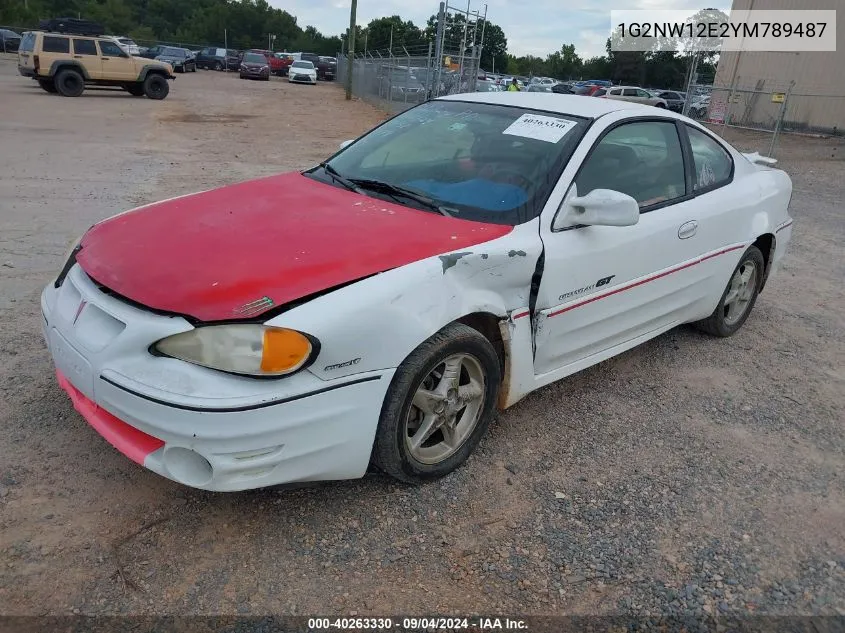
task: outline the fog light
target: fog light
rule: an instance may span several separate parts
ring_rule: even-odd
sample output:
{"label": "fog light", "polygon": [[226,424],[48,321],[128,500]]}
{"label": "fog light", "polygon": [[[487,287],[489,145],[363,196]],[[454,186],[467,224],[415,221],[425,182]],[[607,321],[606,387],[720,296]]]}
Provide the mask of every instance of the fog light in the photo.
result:
{"label": "fog light", "polygon": [[212,480],[213,469],[208,460],[198,453],[192,450],[180,447],[165,448],[163,459],[166,468],[173,478],[184,484],[197,487],[206,485]]}

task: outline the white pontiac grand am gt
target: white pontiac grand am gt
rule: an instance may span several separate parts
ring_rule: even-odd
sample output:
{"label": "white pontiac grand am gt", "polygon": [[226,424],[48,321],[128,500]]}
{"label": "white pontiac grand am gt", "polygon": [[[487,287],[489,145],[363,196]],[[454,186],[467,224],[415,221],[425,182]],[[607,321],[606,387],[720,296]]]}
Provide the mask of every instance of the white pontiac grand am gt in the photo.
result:
{"label": "white pontiac grand am gt", "polygon": [[371,463],[400,480],[418,482],[443,476],[466,461],[488,428],[494,407],[507,408],[532,391],[624,351],[678,325],[692,322],[716,337],[732,336],[746,321],[759,293],[783,256],[791,236],[791,178],[758,155],[743,155],[699,124],[668,111],[626,102],[537,93],[474,93],[429,101],[388,120],[316,167],[164,201],[119,214],[92,226],[72,249],[60,274],[42,293],[43,327],[60,383],[88,423],[127,457],[163,476],[200,489],[231,491],[292,482],[362,477]]}

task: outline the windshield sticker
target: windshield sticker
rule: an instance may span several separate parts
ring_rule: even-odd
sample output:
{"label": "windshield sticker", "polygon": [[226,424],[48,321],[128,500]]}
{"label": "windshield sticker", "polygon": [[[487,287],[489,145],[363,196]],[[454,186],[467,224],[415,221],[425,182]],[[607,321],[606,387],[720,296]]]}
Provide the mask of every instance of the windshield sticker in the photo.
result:
{"label": "windshield sticker", "polygon": [[534,139],[557,144],[572,128],[576,126],[576,122],[554,117],[530,114],[524,114],[504,130],[503,134],[511,135]]}

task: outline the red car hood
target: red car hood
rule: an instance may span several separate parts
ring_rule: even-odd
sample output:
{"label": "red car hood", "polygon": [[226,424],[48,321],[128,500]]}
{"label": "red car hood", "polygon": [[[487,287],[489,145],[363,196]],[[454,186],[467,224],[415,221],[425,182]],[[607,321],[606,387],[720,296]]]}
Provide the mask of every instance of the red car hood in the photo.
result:
{"label": "red car hood", "polygon": [[323,290],[439,254],[472,246],[506,235],[512,227],[454,219],[379,200],[312,180],[296,172],[238,184],[143,207],[96,224],[85,234],[76,260],[91,278],[111,290],[149,308],[191,316],[202,321],[250,318],[283,304]]}

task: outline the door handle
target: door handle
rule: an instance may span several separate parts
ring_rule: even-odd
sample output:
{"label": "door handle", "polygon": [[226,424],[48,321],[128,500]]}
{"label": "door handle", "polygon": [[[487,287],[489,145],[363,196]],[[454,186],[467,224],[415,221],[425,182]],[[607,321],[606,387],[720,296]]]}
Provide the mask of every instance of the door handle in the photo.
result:
{"label": "door handle", "polygon": [[695,235],[697,231],[698,225],[696,221],[688,221],[680,226],[678,230],[678,237],[681,239],[687,239]]}
{"label": "door handle", "polygon": [[110,60],[110,58],[108,57],[103,57],[100,59],[105,60]]}
{"label": "door handle", "polygon": [[82,59],[82,55],[74,55],[74,58],[77,59]]}

